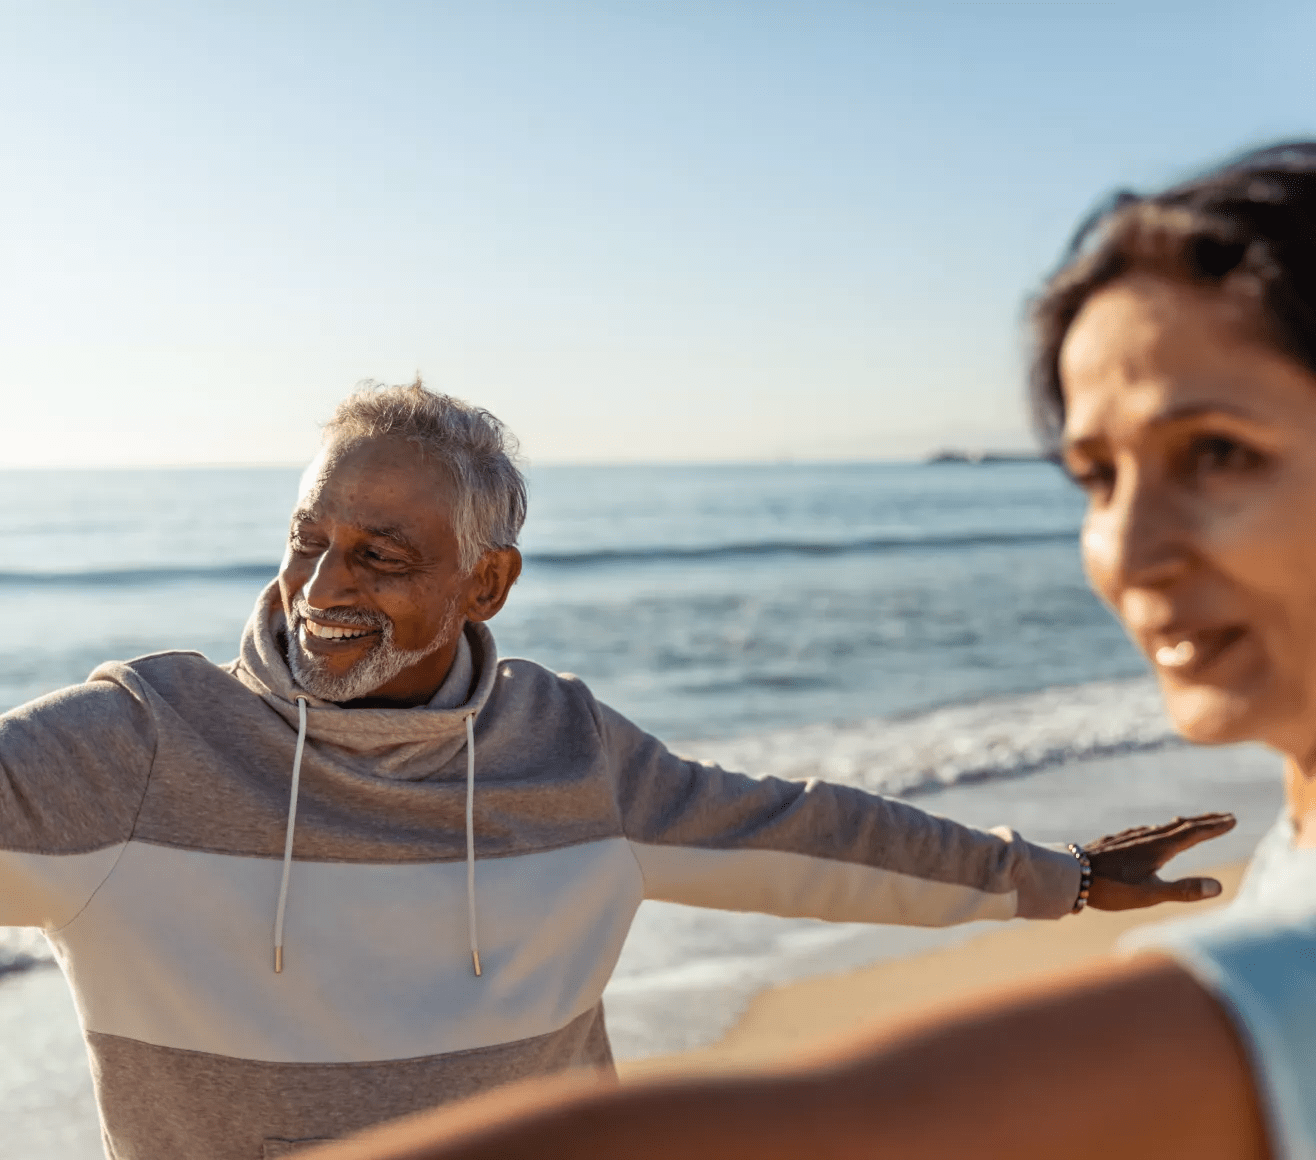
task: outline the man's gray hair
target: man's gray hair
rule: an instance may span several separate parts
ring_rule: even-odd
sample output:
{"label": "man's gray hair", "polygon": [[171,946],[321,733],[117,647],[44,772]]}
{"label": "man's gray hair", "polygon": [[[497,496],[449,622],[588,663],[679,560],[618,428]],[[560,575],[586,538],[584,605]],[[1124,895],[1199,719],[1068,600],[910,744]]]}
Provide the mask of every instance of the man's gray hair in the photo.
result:
{"label": "man's gray hair", "polygon": [[470,572],[488,550],[515,547],[527,512],[527,483],[516,463],[518,444],[511,432],[490,412],[453,397],[426,389],[419,376],[411,385],[392,386],[366,381],[337,407],[324,429],[325,442],[394,436],[417,444],[449,473],[453,486],[454,524],[462,572]]}

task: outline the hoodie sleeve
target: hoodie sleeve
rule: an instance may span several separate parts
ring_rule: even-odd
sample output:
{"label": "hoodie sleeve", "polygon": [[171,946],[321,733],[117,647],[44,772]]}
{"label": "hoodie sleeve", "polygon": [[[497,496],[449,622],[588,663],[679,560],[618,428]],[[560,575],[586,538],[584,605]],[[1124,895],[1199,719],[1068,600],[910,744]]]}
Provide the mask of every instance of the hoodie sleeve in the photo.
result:
{"label": "hoodie sleeve", "polygon": [[155,748],[155,727],[144,693],[130,673],[125,681],[97,679],[95,674],[87,683],[57,691],[0,716],[0,925],[58,928],[73,920],[108,876],[130,837],[145,792]]}
{"label": "hoodie sleeve", "polygon": [[815,780],[791,781],[773,777],[758,778],[678,756],[606,705],[597,705],[599,724],[616,787],[623,826],[644,876],[646,897],[707,907],[840,921],[939,926],[982,919],[1057,918],[1071,911],[1079,886],[1079,864],[1068,854],[1030,843],[1009,829],[979,830],[860,789]]}

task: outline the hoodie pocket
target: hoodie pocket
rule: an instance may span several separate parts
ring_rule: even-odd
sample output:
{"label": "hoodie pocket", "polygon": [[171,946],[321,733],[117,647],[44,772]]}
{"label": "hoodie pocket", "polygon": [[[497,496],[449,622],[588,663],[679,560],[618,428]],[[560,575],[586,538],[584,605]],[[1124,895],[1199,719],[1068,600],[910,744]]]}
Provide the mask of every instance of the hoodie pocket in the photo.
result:
{"label": "hoodie pocket", "polygon": [[324,1137],[294,1139],[266,1138],[263,1142],[263,1160],[271,1160],[295,1155],[327,1143],[333,1142],[332,1138]]}

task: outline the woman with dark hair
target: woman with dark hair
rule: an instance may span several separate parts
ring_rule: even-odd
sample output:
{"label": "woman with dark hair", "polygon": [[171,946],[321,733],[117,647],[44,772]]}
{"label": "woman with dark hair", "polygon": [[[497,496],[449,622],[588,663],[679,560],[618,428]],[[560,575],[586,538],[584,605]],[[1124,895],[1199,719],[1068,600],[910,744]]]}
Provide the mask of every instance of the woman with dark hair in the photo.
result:
{"label": "woman with dark hair", "polygon": [[1089,580],[1152,663],[1175,727],[1204,745],[1257,740],[1285,756],[1286,810],[1259,848],[1236,902],[1213,915],[1153,929],[1134,953],[1040,989],[995,996],[937,1019],[883,1033],[775,1075],[558,1096],[542,1091],[499,1097],[428,1125],[423,1122],[325,1153],[336,1158],[717,1158],[990,1156],[1162,1158],[1316,1157],[1316,143],[1295,143],[1257,151],[1156,196],[1121,195],[1085,226],[1032,307],[1036,354],[1031,385],[1038,428],[1047,445],[1089,497],[1081,547]]}

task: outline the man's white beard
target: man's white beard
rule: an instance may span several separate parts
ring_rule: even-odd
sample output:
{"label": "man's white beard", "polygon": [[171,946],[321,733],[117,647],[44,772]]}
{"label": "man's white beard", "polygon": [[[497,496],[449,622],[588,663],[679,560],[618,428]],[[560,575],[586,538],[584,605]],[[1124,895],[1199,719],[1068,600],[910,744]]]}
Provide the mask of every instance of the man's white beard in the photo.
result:
{"label": "man's white beard", "polygon": [[322,700],[340,703],[364,697],[393,680],[405,670],[441,649],[460,627],[455,598],[445,611],[440,629],[431,643],[423,648],[410,650],[398,648],[394,643],[394,627],[392,621],[378,613],[343,608],[332,610],[333,624],[368,627],[379,630],[381,637],[365,656],[345,672],[336,674],[330,670],[327,659],[309,652],[300,643],[301,629],[310,607],[299,601],[294,603],[292,621],[288,626],[287,643],[287,660],[295,683],[305,691]]}

